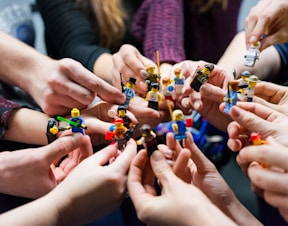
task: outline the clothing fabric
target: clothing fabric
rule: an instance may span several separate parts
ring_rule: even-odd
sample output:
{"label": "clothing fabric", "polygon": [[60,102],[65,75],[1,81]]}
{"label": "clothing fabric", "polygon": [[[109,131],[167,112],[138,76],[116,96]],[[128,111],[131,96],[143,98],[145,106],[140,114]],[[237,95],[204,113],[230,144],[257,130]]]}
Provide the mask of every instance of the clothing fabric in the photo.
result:
{"label": "clothing fabric", "polygon": [[8,129],[8,121],[10,114],[13,111],[11,110],[17,109],[21,107],[19,104],[13,102],[6,99],[1,96],[0,97],[0,115],[1,119],[0,126],[0,138],[3,138],[4,135],[6,130]]}
{"label": "clothing fabric", "polygon": [[165,5],[162,0],[144,0],[135,17],[132,26],[132,31],[136,38],[143,43],[143,51],[146,56],[151,59],[155,59],[155,50],[159,50],[160,60],[166,62],[178,62],[186,59],[191,60],[204,60],[213,63],[217,62],[234,36],[237,32],[237,23],[241,0],[229,0],[227,9],[223,9],[219,4],[215,4],[211,9],[204,13],[192,12],[189,5],[190,0],[165,0]]}
{"label": "clothing fabric", "polygon": [[275,80],[273,80],[273,82],[287,86],[288,86],[288,41],[287,43],[276,45],[274,45],[278,52],[280,56],[281,60],[281,67],[279,72]]}

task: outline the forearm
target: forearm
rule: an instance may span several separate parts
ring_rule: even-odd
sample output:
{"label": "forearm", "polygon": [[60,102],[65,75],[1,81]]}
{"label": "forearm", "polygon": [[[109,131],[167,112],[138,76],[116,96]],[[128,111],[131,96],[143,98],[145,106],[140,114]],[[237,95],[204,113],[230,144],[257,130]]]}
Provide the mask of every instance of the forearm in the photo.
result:
{"label": "forearm", "polygon": [[29,109],[23,108],[12,111],[8,120],[8,128],[5,132],[4,139],[7,140],[26,143],[33,144],[37,144],[42,145],[47,144],[46,129],[49,116],[43,113]]}
{"label": "forearm", "polygon": [[243,71],[247,70],[256,75],[262,80],[273,80],[279,71],[281,63],[280,57],[276,49],[272,46],[262,51],[260,55],[260,59],[256,60],[255,67],[244,67],[244,56],[246,55],[247,51],[245,44],[245,32],[241,32],[236,35],[217,64],[218,65],[232,73],[235,68],[238,78]]}
{"label": "forearm", "polygon": [[104,53],[98,57],[94,65],[93,70],[94,74],[96,74],[96,75],[110,84],[112,84],[112,72],[113,64],[112,55],[108,53]]}

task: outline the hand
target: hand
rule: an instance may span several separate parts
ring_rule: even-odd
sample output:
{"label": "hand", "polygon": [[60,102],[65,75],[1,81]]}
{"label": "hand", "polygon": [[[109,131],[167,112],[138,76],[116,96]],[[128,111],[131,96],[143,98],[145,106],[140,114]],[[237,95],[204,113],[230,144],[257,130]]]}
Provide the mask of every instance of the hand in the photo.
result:
{"label": "hand", "polygon": [[[255,145],[248,146],[244,148],[240,151],[238,155],[237,160],[241,165],[248,165],[248,175],[253,185],[253,188],[261,189],[263,194],[264,199],[270,204],[275,207],[279,209],[280,214],[284,217],[287,222],[288,218],[288,210],[287,202],[288,194],[286,186],[288,179],[287,170],[288,170],[286,162],[288,151],[287,147],[284,146],[277,143],[270,136],[267,140],[268,144],[263,145],[259,146]],[[258,163],[264,163],[270,166],[268,168],[264,168]]]}
{"label": "hand", "polygon": [[[250,48],[250,44],[255,43],[260,40],[261,44],[260,51],[274,44],[280,44],[288,41],[288,26],[287,22],[288,18],[288,2],[285,0],[280,0],[276,1],[270,0],[263,0],[258,2],[258,4],[251,9],[250,12],[245,21],[246,44],[248,49]],[[267,35],[261,42],[261,40],[263,34]]]}
{"label": "hand", "polygon": [[[128,172],[131,161],[135,157],[137,149],[136,144],[131,138],[124,151],[109,165],[105,165],[109,160],[117,154],[117,144],[110,145],[86,159],[72,171],[64,181],[51,192],[51,196],[47,197],[47,201],[56,200],[58,201],[54,204],[61,213],[65,216],[65,221],[61,221],[63,225],[69,225],[73,224],[78,225],[82,225],[100,217],[114,210],[119,207],[126,193],[126,185]],[[69,200],[69,204],[73,203],[73,205],[67,205],[66,200]]]}
{"label": "hand", "polygon": [[131,45],[126,44],[120,47],[118,52],[113,55],[113,60],[114,68],[112,69],[113,79],[112,83],[116,87],[121,87],[120,82],[120,72],[125,86],[130,76],[136,78],[136,84],[134,88],[135,92],[141,96],[145,96],[147,89],[147,85],[145,81],[146,77],[147,77],[146,68],[150,63],[155,65],[153,61],[143,56],[135,47]]}
{"label": "hand", "polygon": [[[168,133],[166,138],[167,142],[167,145],[158,145],[159,150],[165,155],[165,157],[173,161],[173,170],[175,174],[187,183],[195,185],[198,188],[209,198],[211,202],[215,205],[224,213],[240,225],[246,221],[250,223],[254,221],[258,222],[252,215],[239,201],[234,194],[231,189],[217,170],[213,163],[207,159],[203,153],[196,145],[190,132],[186,132],[187,138],[183,142],[184,149],[182,148],[178,141],[175,140],[172,133]],[[187,149],[190,153],[191,158],[188,163],[184,161],[187,157]]]}
{"label": "hand", "polygon": [[51,63],[45,63],[43,67],[43,71],[42,75],[32,77],[34,86],[28,86],[29,92],[40,106],[44,112],[51,115],[63,114],[68,114],[73,107],[80,109],[87,107],[92,101],[97,94],[102,99],[112,103],[116,103],[121,104],[125,101],[125,97],[120,90],[113,87],[87,70],[78,62],[71,59],[64,59],[57,61],[51,61]]}
{"label": "hand", "polygon": [[[183,181],[175,175],[162,154],[158,151],[154,151],[150,159],[152,170],[149,166],[146,150],[141,150],[134,159],[130,168],[128,179],[128,188],[130,196],[134,204],[139,219],[144,222],[150,225],[161,225],[165,226],[174,225],[188,225],[192,226],[201,224],[234,225],[234,223],[213,205],[205,195],[198,189],[194,186]],[[161,195],[157,196],[154,187],[154,173],[162,187]],[[205,217],[209,208],[209,218]],[[192,217],[190,212],[194,213]],[[185,210],[183,212],[183,205]],[[188,159],[186,159],[187,164]]]}
{"label": "hand", "polygon": [[200,93],[197,92],[190,87],[190,84],[194,78],[193,76],[198,66],[202,67],[207,63],[202,61],[197,62],[189,61],[183,61],[186,65],[183,73],[186,78],[184,86],[184,97],[181,102],[182,106],[186,108],[195,110],[199,113],[212,124],[216,127],[224,131],[225,131],[228,124],[231,120],[229,116],[220,112],[219,108],[219,104],[223,102],[223,98],[225,97],[227,88],[228,81],[234,77],[226,72],[226,71],[220,68],[215,65],[215,66],[209,77],[208,82],[201,86]]}
{"label": "hand", "polygon": [[[286,137],[288,131],[287,127],[288,117],[281,113],[270,108],[257,103],[251,102],[237,102],[237,106],[232,107],[230,110],[230,116],[234,121],[229,124],[227,129],[229,136],[228,145],[230,149],[234,151],[238,151],[242,148],[249,144],[248,139],[247,139],[251,132],[259,132],[264,140],[269,136],[271,136],[279,143],[286,146],[288,143]],[[224,102],[219,108],[223,110],[225,106]]]}
{"label": "hand", "polygon": [[[1,172],[2,177],[0,185],[0,189],[2,193],[29,198],[38,198],[47,193],[55,187],[84,159],[92,154],[92,148],[89,137],[78,134],[74,134],[73,136],[65,136],[58,139],[49,145],[38,148],[25,149],[12,152],[1,152]],[[58,161],[65,156],[67,156],[60,162]]]}

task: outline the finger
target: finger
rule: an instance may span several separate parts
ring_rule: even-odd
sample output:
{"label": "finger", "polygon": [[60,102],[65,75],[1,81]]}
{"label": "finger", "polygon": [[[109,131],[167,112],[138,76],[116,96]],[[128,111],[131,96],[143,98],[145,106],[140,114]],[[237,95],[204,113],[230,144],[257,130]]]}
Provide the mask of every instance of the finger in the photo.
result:
{"label": "finger", "polygon": [[84,141],[82,134],[76,133],[75,133],[71,136],[65,136],[61,137],[55,141],[48,145],[40,148],[45,156],[44,159],[46,159],[46,160],[49,165],[57,159],[59,159],[64,156],[76,149],[81,145]]}
{"label": "finger", "polygon": [[201,90],[200,88],[201,97],[205,98],[205,99],[213,101],[218,103],[222,103],[225,96],[225,92],[222,88],[209,84],[205,83],[207,84],[202,85]]}
{"label": "finger", "polygon": [[186,172],[188,165],[189,160],[191,155],[190,150],[186,149],[182,149],[180,153],[179,153],[177,158],[175,162],[172,167],[174,172],[176,176],[182,179],[184,179],[184,175]]}
{"label": "finger", "polygon": [[114,143],[109,145],[97,152],[91,157],[89,159],[90,161],[94,161],[95,163],[96,164],[102,166],[109,162],[109,158],[110,159],[116,155],[118,150],[118,146],[116,142]]}

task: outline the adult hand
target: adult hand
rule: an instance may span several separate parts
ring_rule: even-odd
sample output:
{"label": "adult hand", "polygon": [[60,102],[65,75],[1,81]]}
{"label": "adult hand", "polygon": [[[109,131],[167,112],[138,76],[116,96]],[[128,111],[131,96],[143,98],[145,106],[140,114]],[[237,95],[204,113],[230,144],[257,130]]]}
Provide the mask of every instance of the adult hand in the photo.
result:
{"label": "adult hand", "polygon": [[[288,2],[285,0],[280,0],[276,1],[270,0],[263,0],[258,2],[258,4],[251,9],[250,12],[245,21],[246,44],[248,49],[252,43],[255,43],[260,40],[261,44],[260,51],[274,44],[280,44],[288,41],[288,26],[287,22],[288,18]],[[261,39],[264,34],[266,37],[262,41]]]}
{"label": "adult hand", "polygon": [[[149,166],[146,150],[141,150],[134,159],[130,168],[128,179],[128,188],[130,196],[134,204],[139,219],[144,222],[150,225],[188,225],[211,224],[215,224],[235,225],[232,221],[216,208],[202,192],[194,186],[186,183],[176,176],[166,161],[165,157],[158,151],[154,151],[150,159],[152,170]],[[157,196],[154,186],[154,173],[162,187],[161,195]],[[207,209],[209,209],[209,218],[205,217],[207,213]],[[194,213],[192,218],[190,212]],[[183,206],[185,206],[185,211],[183,211]]]}
{"label": "adult hand", "polygon": [[202,85],[200,89],[200,93],[195,91],[190,87],[190,83],[193,81],[196,70],[202,67],[207,63],[203,61],[196,62],[190,61],[184,61],[185,65],[186,65],[183,73],[186,78],[184,86],[184,97],[181,103],[183,107],[194,110],[198,112],[213,125],[221,130],[225,131],[228,124],[231,120],[229,116],[219,111],[219,104],[223,102],[223,98],[225,97],[228,83],[229,79],[233,79],[233,76],[229,74],[224,70],[215,65],[213,70],[209,76],[208,82]]}
{"label": "adult hand", "polygon": [[[71,59],[63,59],[58,61],[50,60],[44,63],[42,69],[43,71],[41,75],[33,77],[31,83],[27,88],[28,91],[45,113],[52,115],[69,113],[71,109],[75,107],[79,109],[82,109],[88,106],[97,95],[102,99],[112,103],[122,104],[125,100],[125,96],[120,91],[103,80],[99,78],[85,68],[78,62]],[[32,87],[31,84],[35,84]]]}
{"label": "adult hand", "polygon": [[0,189],[2,193],[29,198],[38,198],[47,193],[55,187],[84,159],[91,155],[92,155],[92,147],[88,136],[83,136],[80,134],[75,134],[72,136],[65,136],[58,139],[49,145],[38,148],[25,149],[11,152],[1,152],[1,175]]}
{"label": "adult hand", "polygon": [[143,56],[135,47],[131,45],[126,44],[120,47],[118,52],[113,55],[113,62],[114,66],[112,70],[113,78],[112,82],[115,87],[121,87],[120,80],[120,72],[121,74],[123,82],[125,86],[130,76],[131,77],[136,78],[136,84],[134,88],[135,92],[141,96],[145,96],[147,92],[147,85],[145,81],[147,76],[146,67],[150,64],[154,64],[156,69],[155,63],[151,60]]}
{"label": "adult hand", "polygon": [[[239,153],[237,159],[238,163],[242,165],[249,165],[247,172],[250,179],[253,185],[253,188],[261,189],[264,199],[270,204],[275,207],[279,209],[280,214],[284,217],[287,222],[288,218],[288,210],[287,202],[288,194],[286,186],[288,179],[287,171],[288,169],[287,165],[286,160],[288,156],[288,149],[282,145],[278,144],[275,140],[270,137],[267,140],[268,144],[263,145],[259,146],[255,145],[248,146],[242,149]],[[267,168],[263,168],[260,163],[264,163],[270,167]]]}
{"label": "adult hand", "polygon": [[[257,132],[261,134],[263,140],[265,140],[268,136],[272,136],[277,142],[285,146],[288,146],[286,135],[288,131],[287,126],[288,116],[281,113],[258,103],[250,102],[237,102],[237,106],[232,107],[230,110],[230,116],[234,121],[229,124],[227,129],[229,136],[228,145],[230,149],[234,151],[238,151],[242,148],[249,144],[248,138],[251,132]],[[225,106],[224,102],[219,108],[223,110]]]}

